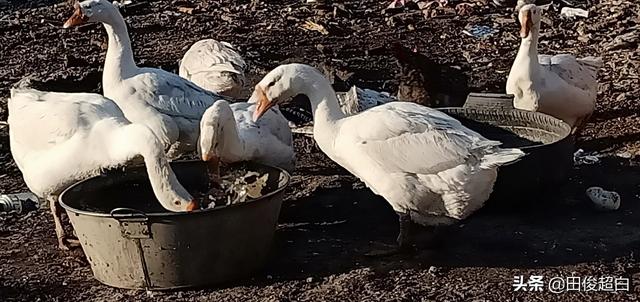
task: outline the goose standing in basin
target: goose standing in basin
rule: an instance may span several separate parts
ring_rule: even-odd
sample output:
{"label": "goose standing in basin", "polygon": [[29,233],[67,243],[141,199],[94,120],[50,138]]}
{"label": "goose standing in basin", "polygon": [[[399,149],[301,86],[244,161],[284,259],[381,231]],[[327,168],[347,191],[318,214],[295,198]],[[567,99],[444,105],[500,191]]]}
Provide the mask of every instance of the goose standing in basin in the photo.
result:
{"label": "goose standing in basin", "polygon": [[125,22],[118,9],[106,0],[87,0],[76,4],[74,13],[64,24],[64,28],[75,26],[88,22],[102,22],[108,35],[108,46],[102,80],[104,95],[115,102],[121,109],[129,121],[146,125],[155,133],[168,151],[169,157],[175,157],[184,152],[196,150],[199,127],[199,120],[206,109],[217,100],[223,97],[207,91],[193,83],[175,74],[156,68],[140,68],[135,64],[129,36]]}
{"label": "goose standing in basin", "polygon": [[211,39],[204,39],[193,44],[184,55],[180,63],[179,71],[179,75],[188,80],[209,91],[235,99],[239,98],[245,83],[245,74],[247,67],[246,63],[242,57],[231,44]]}
{"label": "goose standing in basin", "polygon": [[210,162],[214,171],[218,170],[218,161],[229,163],[244,161],[253,161],[272,166],[279,167],[292,172],[294,168],[295,158],[292,135],[287,121],[277,108],[271,108],[263,113],[263,117],[257,122],[252,121],[252,117],[257,108],[256,104],[242,102],[231,104],[225,101],[218,101],[206,110],[201,120],[199,148],[203,161]]}
{"label": "goose standing in basin", "polygon": [[523,110],[542,112],[563,120],[572,127],[574,133],[583,127],[594,110],[597,94],[597,72],[602,64],[601,58],[589,57],[577,59],[572,55],[566,54],[552,56],[546,55],[538,55],[538,44],[541,15],[541,9],[533,4],[529,4],[521,7],[519,11],[519,20],[521,24],[520,35],[522,39],[520,47],[508,77],[506,88],[506,93],[514,95],[514,107]]}
{"label": "goose standing in basin", "polygon": [[498,167],[518,159],[525,154],[520,150],[499,148],[500,142],[489,140],[462,125],[459,121],[439,111],[410,102],[392,102],[369,109],[356,115],[346,116],[341,110],[335,93],[330,84],[319,71],[310,66],[299,64],[290,64],[277,67],[265,76],[256,86],[251,99],[258,103],[253,120],[258,120],[270,107],[289,99],[294,95],[303,94],[310,99],[314,121],[313,135],[320,149],[331,159],[361,179],[376,194],[385,198],[400,216],[399,246],[404,249],[410,242],[407,233],[412,221],[427,226],[450,224],[465,218],[483,206],[492,191],[497,175]]}
{"label": "goose standing in basin", "polygon": [[57,195],[75,182],[97,175],[104,169],[121,166],[135,158],[141,156],[144,160],[154,194],[165,209],[176,212],[193,210],[197,208],[197,203],[178,181],[165,156],[161,143],[147,126],[136,124],[132,124],[128,121],[115,103],[97,94],[43,92],[32,89],[13,89],[8,103],[10,146],[13,157],[24,178],[25,182],[31,191],[38,196],[48,200],[53,214],[56,232],[60,249],[68,249],[68,243],[60,219],[60,210],[57,204]]}

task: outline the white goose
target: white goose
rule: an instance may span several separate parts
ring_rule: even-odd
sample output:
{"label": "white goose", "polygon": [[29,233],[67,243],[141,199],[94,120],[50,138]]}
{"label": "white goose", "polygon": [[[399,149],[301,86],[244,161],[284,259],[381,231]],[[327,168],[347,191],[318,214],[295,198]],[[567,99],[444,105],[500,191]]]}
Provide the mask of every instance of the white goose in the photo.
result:
{"label": "white goose", "polygon": [[568,53],[554,56],[544,55],[538,55],[537,51],[541,16],[541,10],[532,3],[521,7],[519,11],[519,18],[521,25],[520,33],[522,40],[518,53],[512,67],[507,81],[506,92],[514,95],[514,107],[519,109],[542,112],[561,119],[573,127],[574,132],[584,126],[594,109],[597,95],[597,72],[602,64],[601,58],[590,57],[578,59]]}
{"label": "white goose", "polygon": [[[381,92],[369,89],[363,89],[353,85],[348,92],[340,92],[336,93],[339,105],[343,113],[347,116],[354,115],[374,107],[393,101],[397,101],[397,98],[386,92]],[[293,126],[291,130],[295,133],[299,133],[307,135],[312,135],[313,131],[313,125],[305,125],[303,126]]]}
{"label": "white goose", "polygon": [[232,45],[226,42],[222,42],[212,39],[204,39],[195,43],[188,49],[180,63],[179,72],[180,76],[191,81],[201,87],[209,91],[235,99],[240,97],[245,81],[246,63],[242,57]]}
{"label": "white goose", "polygon": [[48,200],[53,214],[59,246],[63,249],[67,249],[67,240],[60,221],[56,195],[75,182],[99,174],[102,169],[120,166],[139,156],[143,157],[154,193],[163,207],[170,211],[190,211],[197,208],[197,203],[178,181],[170,167],[163,151],[162,145],[150,129],[143,125],[129,123],[115,103],[97,94],[43,92],[32,89],[13,89],[8,103],[9,117],[8,116],[11,153],[24,178],[27,185],[33,193]]}
{"label": "white goose", "polygon": [[380,92],[369,89],[362,89],[356,86],[353,86],[347,93],[337,93],[338,101],[343,112],[348,116],[357,114],[373,107],[393,101],[397,101],[397,99],[386,92]]}
{"label": "white goose", "polygon": [[291,131],[287,121],[277,108],[272,108],[264,113],[263,118],[257,122],[253,122],[252,117],[256,109],[256,104],[246,103],[235,103],[230,105],[225,101],[218,101],[206,110],[201,120],[199,148],[203,161],[212,162],[213,170],[217,169],[218,160],[228,163],[244,161],[253,161],[293,171],[295,162],[295,156]]}
{"label": "white goose", "polygon": [[116,7],[106,0],[87,0],[76,4],[74,13],[64,24],[65,28],[78,25],[87,22],[102,22],[108,35],[109,42],[103,74],[103,85],[104,95],[114,101],[123,111],[127,119],[134,123],[138,123],[146,125],[155,133],[169,151],[170,156],[174,157],[184,152],[195,150],[199,131],[199,121],[206,108],[222,97],[205,90],[175,74],[157,68],[141,68],[136,66],[126,25],[122,16]]}
{"label": "white goose", "polygon": [[500,142],[486,139],[479,134],[465,127],[458,121],[439,111],[413,103],[405,102],[391,102],[348,117],[340,109],[336,95],[330,84],[319,71],[309,66],[300,64],[281,65],[269,73],[256,86],[251,98],[259,104],[253,116],[257,120],[270,107],[300,93],[307,95],[311,103],[314,119],[314,138],[321,150],[331,159],[364,181],[373,192],[385,198],[400,216],[400,233],[398,240],[400,247],[406,247],[409,242],[406,233],[411,221],[426,225],[449,224],[466,217],[483,206],[492,191],[499,166],[516,160],[525,154],[520,149],[500,149]]}

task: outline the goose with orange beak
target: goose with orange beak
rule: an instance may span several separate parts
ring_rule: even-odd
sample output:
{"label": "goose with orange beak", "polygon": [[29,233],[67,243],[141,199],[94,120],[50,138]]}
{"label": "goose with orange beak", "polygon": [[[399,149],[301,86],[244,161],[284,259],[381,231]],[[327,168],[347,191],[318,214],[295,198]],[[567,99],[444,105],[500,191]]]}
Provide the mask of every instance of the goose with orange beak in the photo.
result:
{"label": "goose with orange beak", "polygon": [[[206,110],[201,120],[200,125],[199,151],[203,161],[210,163],[210,171],[215,181],[219,176],[219,162],[230,163],[245,161],[252,161],[281,168],[290,172],[294,169],[295,159],[292,135],[288,122],[277,108],[272,108],[272,104],[264,101],[258,104],[241,102],[231,104],[222,100],[215,103]],[[258,117],[263,117],[258,121],[254,121]]]}
{"label": "goose with orange beak", "polygon": [[[499,167],[516,160],[525,155],[521,150],[513,148],[499,148],[500,142],[489,140],[462,125],[459,121],[437,110],[409,102],[391,102],[371,108],[356,115],[346,116],[341,109],[334,90],[328,80],[315,68],[301,64],[290,64],[277,67],[266,75],[257,85],[251,99],[258,105],[253,118],[259,120],[268,109],[299,94],[305,94],[310,101],[314,119],[313,137],[320,148],[329,158],[362,180],[374,193],[383,197],[399,215],[400,231],[397,241],[401,249],[410,247],[412,242],[408,231],[412,222],[427,226],[450,224],[467,217],[482,207],[493,189]],[[394,245],[392,252],[398,251]]]}
{"label": "goose with orange beak", "polygon": [[519,13],[521,43],[507,80],[506,92],[514,95],[514,108],[545,113],[561,119],[572,127],[574,133],[583,128],[594,110],[597,94],[597,73],[602,64],[602,59],[598,57],[577,58],[571,54],[549,55],[538,55],[538,42],[542,9],[532,4],[528,4],[521,7]]}
{"label": "goose with orange beak", "polygon": [[169,158],[175,158],[184,153],[196,151],[199,132],[199,122],[205,110],[215,102],[225,98],[215,93],[206,90],[176,74],[155,68],[138,67],[135,63],[129,35],[125,21],[119,10],[107,0],[86,0],[75,4],[73,13],[64,24],[65,29],[87,22],[99,22],[103,24],[108,37],[108,47],[105,59],[102,81],[104,96],[114,101],[124,113],[127,119],[134,123],[142,124],[150,128],[162,143]]}
{"label": "goose with orange beak", "polygon": [[70,93],[48,92],[25,88],[11,89],[11,96],[8,102],[9,118],[9,137],[12,156],[23,175],[25,182],[31,191],[40,197],[48,200],[53,216],[59,247],[65,250],[78,242],[67,237],[60,218],[61,213],[57,196],[75,182],[100,174],[103,169],[126,166],[133,159],[140,156],[143,158],[153,193],[158,201],[166,210],[174,212],[192,211],[198,209],[198,203],[179,182],[162,149],[162,145],[152,131],[143,125],[130,123],[116,104],[100,95],[88,93]]}

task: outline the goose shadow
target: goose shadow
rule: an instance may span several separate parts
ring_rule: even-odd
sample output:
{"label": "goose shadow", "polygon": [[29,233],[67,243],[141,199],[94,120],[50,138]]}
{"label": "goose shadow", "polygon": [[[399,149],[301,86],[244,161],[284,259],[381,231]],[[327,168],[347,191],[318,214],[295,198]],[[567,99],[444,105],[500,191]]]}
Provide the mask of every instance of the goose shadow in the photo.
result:
{"label": "goose shadow", "polygon": [[[589,167],[576,171],[581,175],[594,175],[575,187],[564,192],[563,199],[578,201],[527,207],[507,212],[502,211],[482,210],[456,225],[439,229],[443,242],[434,248],[419,248],[411,253],[382,258],[371,258],[364,255],[376,247],[378,243],[393,244],[398,231],[397,216],[387,203],[367,189],[340,188],[331,190],[319,189],[309,196],[295,201],[287,201],[283,204],[273,251],[273,256],[264,270],[265,275],[277,280],[327,276],[346,272],[363,267],[386,270],[435,266],[456,267],[533,268],[611,260],[629,255],[640,247],[640,202],[632,202],[640,189],[630,181],[617,184],[615,178],[638,179],[640,173],[629,167],[606,170],[602,167]],[[584,199],[584,187],[596,184],[618,190],[624,200],[630,200],[620,210],[606,213],[595,211]],[[615,172],[620,176],[612,177]]]}

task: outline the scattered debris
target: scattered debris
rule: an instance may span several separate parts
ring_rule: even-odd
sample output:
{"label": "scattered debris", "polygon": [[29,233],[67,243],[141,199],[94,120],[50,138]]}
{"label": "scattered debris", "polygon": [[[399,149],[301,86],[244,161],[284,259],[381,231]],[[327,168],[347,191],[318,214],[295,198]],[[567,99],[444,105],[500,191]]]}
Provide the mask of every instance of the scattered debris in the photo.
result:
{"label": "scattered debris", "polygon": [[455,10],[458,15],[463,16],[471,15],[472,11],[473,13],[473,7],[474,9],[477,5],[474,3],[460,3],[455,6]]}
{"label": "scattered debris", "polygon": [[607,50],[612,50],[632,48],[637,46],[640,42],[640,27],[631,28],[630,32],[616,36],[610,44],[606,46]]}
{"label": "scattered debris", "polygon": [[600,187],[591,187],[586,190],[586,194],[593,203],[598,210],[607,211],[613,211],[619,209],[621,201],[620,195],[616,192],[612,191],[607,191]]}
{"label": "scattered debris", "polygon": [[428,273],[434,276],[439,276],[442,271],[443,270],[439,267],[434,266],[430,266],[428,270]]}
{"label": "scattered debris", "polygon": [[242,203],[250,199],[255,199],[259,198],[263,195],[262,190],[266,185],[269,178],[269,174],[261,174],[257,172],[242,169],[238,170],[234,170],[218,179],[219,187],[215,187],[204,194],[200,195],[201,209],[208,209],[221,206],[226,206],[238,203]]}
{"label": "scattered debris", "polygon": [[178,11],[187,14],[193,14],[195,8],[191,7],[187,7],[181,6],[177,8]]}
{"label": "scattered debris", "polygon": [[622,158],[627,159],[631,159],[633,157],[633,153],[632,155],[631,153],[627,151],[622,151],[624,152],[620,152],[616,154],[616,156]]}
{"label": "scattered debris", "polygon": [[[515,0],[494,0],[492,1],[495,5],[503,7],[508,6],[513,6],[515,4]],[[519,0],[518,3],[520,2]]]}
{"label": "scattered debris", "polygon": [[465,30],[463,30],[463,33],[469,36],[477,38],[485,38],[491,36],[496,33],[498,32],[498,30],[494,28],[489,26],[479,25],[470,25],[472,26],[467,26]]}
{"label": "scattered debris", "polygon": [[324,35],[328,35],[329,33],[327,29],[322,25],[309,20],[307,20],[301,27],[302,29],[310,31],[316,31]]}
{"label": "scattered debris", "polygon": [[575,166],[576,165],[589,165],[596,164],[600,162],[600,159],[596,152],[595,154],[597,155],[587,155],[583,149],[579,149],[574,153],[573,158]]}
{"label": "scattered debris", "polygon": [[587,18],[589,15],[589,11],[583,9],[567,7],[563,7],[560,14],[565,17],[571,18],[576,17],[580,17]]}
{"label": "scattered debris", "polygon": [[181,15],[179,14],[181,13],[177,12],[167,10],[162,12],[164,13],[162,14],[166,15],[173,16],[177,17]]}
{"label": "scattered debris", "polygon": [[412,0],[393,0],[387,7],[387,9],[394,9],[401,8],[405,6],[407,2],[412,2]]}

